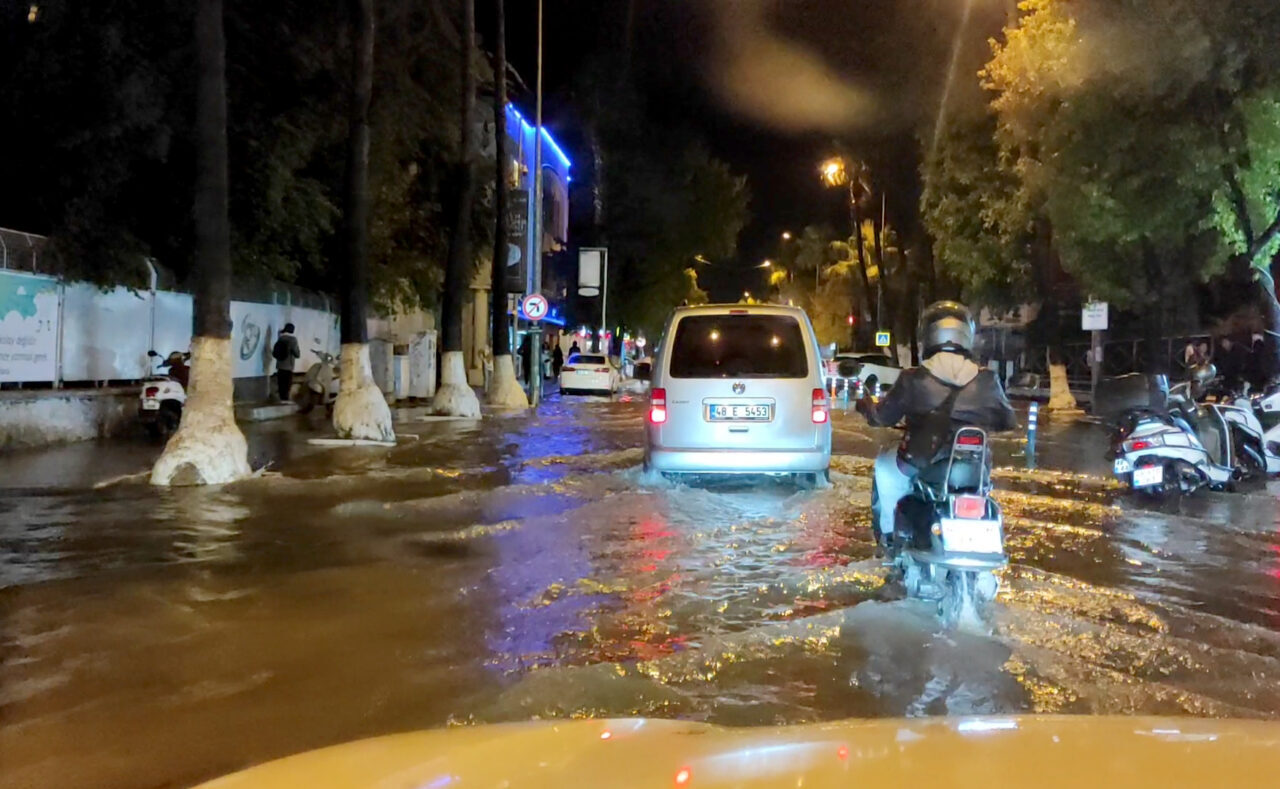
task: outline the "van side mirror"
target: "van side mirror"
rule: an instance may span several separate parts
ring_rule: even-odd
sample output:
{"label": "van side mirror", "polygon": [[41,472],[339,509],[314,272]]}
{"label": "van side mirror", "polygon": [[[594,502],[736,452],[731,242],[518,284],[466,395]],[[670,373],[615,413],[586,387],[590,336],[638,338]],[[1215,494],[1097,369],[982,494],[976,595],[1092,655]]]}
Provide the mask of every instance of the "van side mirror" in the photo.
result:
{"label": "van side mirror", "polygon": [[153,349],[147,351],[147,356],[153,358],[154,358],[160,355]]}

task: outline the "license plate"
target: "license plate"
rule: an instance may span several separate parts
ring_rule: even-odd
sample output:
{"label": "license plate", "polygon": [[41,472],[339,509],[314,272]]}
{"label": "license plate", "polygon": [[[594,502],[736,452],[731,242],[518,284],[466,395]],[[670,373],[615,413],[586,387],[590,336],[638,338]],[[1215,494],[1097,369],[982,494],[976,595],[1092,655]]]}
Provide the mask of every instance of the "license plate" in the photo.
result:
{"label": "license plate", "polygon": [[143,401],[142,406],[143,410],[159,410],[160,406],[160,401],[153,399],[148,399]]}
{"label": "license plate", "polygon": [[1114,474],[1124,474],[1132,471],[1132,464],[1127,458],[1117,458],[1114,462]]}
{"label": "license plate", "polygon": [[941,520],[941,534],[944,550],[949,551],[975,553],[1003,553],[1000,522],[996,520],[968,520],[945,518]]}
{"label": "license plate", "polygon": [[1160,484],[1163,482],[1163,466],[1157,465],[1135,469],[1133,472],[1133,483],[1134,487],[1142,487]]}
{"label": "license plate", "polygon": [[750,405],[738,404],[709,404],[708,409],[710,421],[767,421],[771,419],[771,406],[767,404]]}

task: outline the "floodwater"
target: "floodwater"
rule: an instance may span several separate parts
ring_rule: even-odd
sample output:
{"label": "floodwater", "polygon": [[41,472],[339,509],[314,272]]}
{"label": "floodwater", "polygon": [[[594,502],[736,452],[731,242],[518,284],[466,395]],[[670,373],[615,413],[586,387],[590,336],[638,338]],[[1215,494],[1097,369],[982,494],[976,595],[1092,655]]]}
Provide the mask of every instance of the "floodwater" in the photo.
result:
{"label": "floodwater", "polygon": [[641,402],[551,399],[536,416],[489,416],[482,422],[425,422],[404,411],[398,448],[317,450],[305,446],[303,421],[258,426],[249,436],[256,463],[271,463],[263,476],[219,490],[153,490],[136,478],[110,479],[145,467],[157,449],[144,444],[82,445],[0,458],[0,679],[0,787],[180,787],[269,758],[356,738],[423,727],[567,716],[665,716],[736,725],[776,724],[852,717],[1041,712],[1274,717],[1280,709],[1280,555],[1274,490],[1208,495],[1162,507],[1122,498],[1106,477],[1099,428],[1080,423],[1044,425],[1037,471],[1026,471],[1022,443],[1006,438],[996,445],[1011,561],[988,633],[942,633],[928,605],[905,601],[872,555],[868,514],[870,456],[895,434],[866,429],[855,414],[835,414],[837,454],[831,487],[807,492],[779,484],[707,489],[672,485],[641,473]]}

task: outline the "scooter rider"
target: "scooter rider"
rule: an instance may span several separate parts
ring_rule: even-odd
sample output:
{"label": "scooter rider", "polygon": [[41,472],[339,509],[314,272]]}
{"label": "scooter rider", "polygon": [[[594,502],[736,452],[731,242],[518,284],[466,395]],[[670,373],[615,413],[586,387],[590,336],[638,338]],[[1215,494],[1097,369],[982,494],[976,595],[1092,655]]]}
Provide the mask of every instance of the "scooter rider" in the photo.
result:
{"label": "scooter rider", "polygon": [[938,451],[949,442],[956,427],[967,425],[994,431],[1010,430],[1017,425],[1015,414],[994,371],[981,368],[971,359],[976,329],[972,315],[965,305],[952,301],[939,301],[926,308],[920,318],[920,337],[923,348],[922,366],[904,371],[884,399],[878,402],[864,396],[856,405],[871,426],[888,427],[905,420],[906,431],[898,447],[882,452],[875,461],[872,500],[877,541],[885,546],[893,534],[897,502],[910,491],[914,477],[932,462]]}

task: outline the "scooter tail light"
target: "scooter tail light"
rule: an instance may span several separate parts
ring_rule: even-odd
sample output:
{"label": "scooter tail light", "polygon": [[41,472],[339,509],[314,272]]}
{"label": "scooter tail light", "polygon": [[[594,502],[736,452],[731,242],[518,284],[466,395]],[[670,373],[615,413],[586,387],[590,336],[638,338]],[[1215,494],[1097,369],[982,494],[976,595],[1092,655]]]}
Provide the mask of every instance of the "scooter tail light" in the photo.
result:
{"label": "scooter tail light", "polygon": [[1152,435],[1142,438],[1129,440],[1124,442],[1123,447],[1126,452],[1140,451],[1164,445],[1164,440],[1158,435]]}
{"label": "scooter tail light", "polygon": [[159,387],[146,387],[143,394],[147,397],[156,397],[159,392]]}
{"label": "scooter tail light", "polygon": [[655,388],[651,390],[650,401],[650,407],[648,417],[651,424],[661,424],[665,423],[667,419],[666,398],[665,388]]}
{"label": "scooter tail light", "polygon": [[953,510],[956,517],[964,519],[983,519],[986,514],[986,499],[978,496],[959,496],[954,499]]}
{"label": "scooter tail light", "polygon": [[829,400],[825,389],[821,388],[814,388],[812,392],[812,422],[816,424],[823,424],[827,422],[829,418]]}
{"label": "scooter tail light", "polygon": [[981,434],[975,433],[963,433],[957,436],[956,443],[961,446],[972,447],[982,446],[984,442]]}

